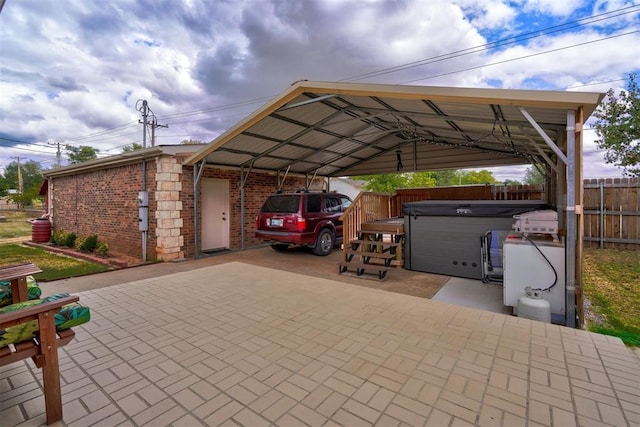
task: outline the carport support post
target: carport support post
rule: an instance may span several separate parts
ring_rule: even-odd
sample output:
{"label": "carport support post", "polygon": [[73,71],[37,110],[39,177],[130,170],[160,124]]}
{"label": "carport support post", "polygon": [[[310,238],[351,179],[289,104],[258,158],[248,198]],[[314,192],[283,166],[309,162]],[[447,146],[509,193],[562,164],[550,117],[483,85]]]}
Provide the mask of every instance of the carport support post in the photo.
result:
{"label": "carport support post", "polygon": [[241,207],[241,249],[244,250],[245,248],[245,192],[244,165],[241,169],[240,191]]}
{"label": "carport support post", "polygon": [[240,172],[240,180],[238,184],[240,188],[241,204],[241,249],[244,250],[245,246],[246,223],[245,216],[246,209],[245,204],[245,187],[248,180],[250,174],[253,168],[253,163],[252,161],[248,169],[245,173],[245,166],[242,166]]}
{"label": "carport support post", "polygon": [[575,155],[576,151],[576,140],[575,136],[576,132],[575,110],[567,110],[567,160],[567,180],[566,227],[567,232],[565,245],[566,267],[566,326],[571,327],[575,327],[576,305],[576,297],[575,293],[576,283],[576,252],[577,232],[576,209],[576,169],[575,165],[576,161]]}
{"label": "carport support post", "polygon": [[201,178],[204,170],[205,164],[205,159],[199,163],[200,164],[196,163],[193,168],[193,185],[194,207],[194,258],[199,258],[199,246],[200,242],[199,235],[200,222],[198,220],[198,211],[199,191],[198,193],[199,183]]}

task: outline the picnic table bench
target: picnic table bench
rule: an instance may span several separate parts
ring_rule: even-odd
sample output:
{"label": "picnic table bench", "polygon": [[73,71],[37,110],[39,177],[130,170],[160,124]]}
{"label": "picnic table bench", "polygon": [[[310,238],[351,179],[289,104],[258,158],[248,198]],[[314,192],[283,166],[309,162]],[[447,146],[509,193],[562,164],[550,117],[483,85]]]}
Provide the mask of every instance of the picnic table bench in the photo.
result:
{"label": "picnic table bench", "polygon": [[10,281],[12,292],[12,304],[0,307],[0,367],[31,357],[37,367],[42,369],[44,394],[47,425],[62,420],[62,400],[60,384],[59,362],[57,349],[69,343],[76,335],[70,328],[89,321],[89,309],[78,304],[79,297],[66,294],[56,294],[42,299],[28,300],[27,291],[27,276],[41,272],[35,265],[29,263],[0,268],[0,281],[5,282]]}

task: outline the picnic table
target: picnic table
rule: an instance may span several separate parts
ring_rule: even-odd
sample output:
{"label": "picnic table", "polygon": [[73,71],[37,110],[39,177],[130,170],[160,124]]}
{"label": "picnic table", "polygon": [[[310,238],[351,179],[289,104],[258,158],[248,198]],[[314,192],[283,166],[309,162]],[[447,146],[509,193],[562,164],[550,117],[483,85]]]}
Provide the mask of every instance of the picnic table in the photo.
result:
{"label": "picnic table", "polygon": [[11,265],[3,267],[0,267],[0,282],[5,281],[9,281],[11,285],[12,295],[12,303],[15,303],[28,300],[27,289],[27,276],[43,272],[39,268],[32,263],[23,263],[21,264]]}

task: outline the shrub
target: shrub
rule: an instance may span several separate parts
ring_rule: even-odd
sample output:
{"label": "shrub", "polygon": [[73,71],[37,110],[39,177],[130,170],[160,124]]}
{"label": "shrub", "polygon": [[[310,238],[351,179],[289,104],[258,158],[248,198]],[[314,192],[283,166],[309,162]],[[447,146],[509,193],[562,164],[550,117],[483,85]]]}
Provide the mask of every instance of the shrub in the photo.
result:
{"label": "shrub", "polygon": [[83,243],[85,239],[86,238],[80,237],[79,237],[75,240],[74,249],[79,251],[80,249],[80,247]]}
{"label": "shrub", "polygon": [[52,234],[51,238],[51,242],[56,245],[59,246],[64,246],[64,242],[66,237],[66,233],[65,232],[61,230],[57,230]]}
{"label": "shrub", "polygon": [[95,233],[83,239],[81,243],[78,245],[78,249],[83,252],[90,253],[95,251],[98,246],[98,237]]}
{"label": "shrub", "polygon": [[52,235],[51,239],[52,243],[58,246],[66,246],[72,248],[74,247],[77,236],[75,233],[67,233],[62,230],[56,230]]}
{"label": "shrub", "polygon": [[77,235],[74,233],[67,233],[66,236],[64,243],[64,245],[70,248],[74,248],[76,239],[77,239]]}
{"label": "shrub", "polygon": [[103,257],[107,257],[108,256],[109,248],[107,243],[103,242],[99,242],[99,243],[96,249],[96,253],[101,256]]}

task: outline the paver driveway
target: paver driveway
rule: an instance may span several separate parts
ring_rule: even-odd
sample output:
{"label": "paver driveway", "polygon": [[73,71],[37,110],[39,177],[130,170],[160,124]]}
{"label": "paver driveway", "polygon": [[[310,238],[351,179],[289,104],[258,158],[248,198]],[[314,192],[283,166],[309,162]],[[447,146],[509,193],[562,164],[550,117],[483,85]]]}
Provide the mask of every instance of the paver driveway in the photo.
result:
{"label": "paver driveway", "polygon": [[[236,262],[224,264],[82,292],[81,301],[92,308],[93,321],[76,329],[76,340],[60,350],[65,425],[159,425],[194,426],[198,425],[287,426],[310,425],[434,425],[530,425],[640,425],[640,361],[617,339],[586,332],[374,289]],[[39,385],[40,371],[23,362],[0,368],[0,422],[1,426],[44,424],[44,403]]]}

